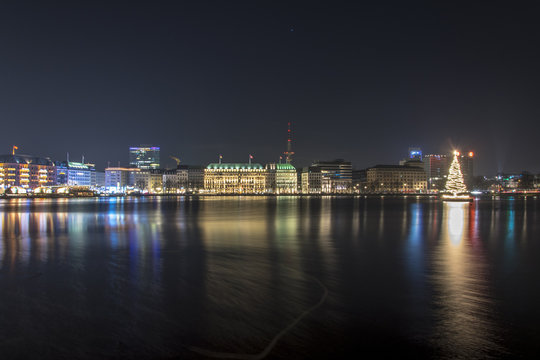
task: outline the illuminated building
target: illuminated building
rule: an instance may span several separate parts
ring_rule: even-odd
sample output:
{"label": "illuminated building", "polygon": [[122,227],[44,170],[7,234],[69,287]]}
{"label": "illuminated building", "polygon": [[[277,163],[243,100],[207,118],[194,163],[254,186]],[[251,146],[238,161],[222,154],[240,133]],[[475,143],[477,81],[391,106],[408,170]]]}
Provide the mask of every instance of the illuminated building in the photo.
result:
{"label": "illuminated building", "polygon": [[367,192],[383,192],[406,193],[424,193],[427,189],[427,177],[425,172],[422,168],[414,166],[398,165],[379,165],[367,169],[366,173],[367,183]]}
{"label": "illuminated building", "polygon": [[261,194],[265,192],[266,188],[266,171],[261,165],[256,163],[252,164],[240,163],[213,163],[208,165],[204,171],[204,188],[206,193],[225,194]]}
{"label": "illuminated building", "polygon": [[188,181],[187,188],[188,192],[196,193],[200,190],[205,188],[205,169],[203,166],[191,165],[181,165],[177,168],[183,170],[187,169],[188,175]]}
{"label": "illuminated building", "polygon": [[315,167],[320,169],[322,177],[322,193],[334,194],[345,193],[352,193],[352,166],[351,162],[345,161],[342,159],[338,159],[333,161],[317,161],[312,164],[311,167]]}
{"label": "illuminated building", "polygon": [[152,169],[160,169],[160,147],[142,146],[140,147],[130,147],[129,151],[130,155],[130,166],[145,170]]}
{"label": "illuminated building", "polygon": [[322,191],[322,175],[320,167],[306,167],[302,169],[301,178],[301,192],[304,194],[320,194]]}
{"label": "illuminated building", "polygon": [[56,184],[60,185],[64,184],[72,186],[92,186],[92,175],[95,171],[94,165],[90,164],[86,164],[75,162],[71,162],[66,161],[62,162],[56,162]]}
{"label": "illuminated building", "polygon": [[411,147],[407,150],[409,150],[408,155],[409,153],[408,159],[411,160],[418,160],[422,161],[422,151],[420,148],[416,147]]}
{"label": "illuminated building", "polygon": [[427,176],[428,184],[428,189],[435,191],[439,191],[443,189],[445,185],[449,167],[448,159],[447,155],[429,154],[424,156],[423,160],[424,164],[424,168]]}
{"label": "illuminated building", "polygon": [[266,165],[267,177],[267,181],[266,186],[268,192],[276,194],[293,194],[297,192],[297,181],[298,181],[296,168],[289,163],[283,164],[270,163]]}
{"label": "illuminated building", "polygon": [[422,158],[422,150],[418,147],[409,147],[408,152],[407,158],[403,159],[399,161],[399,165],[406,165],[411,162],[415,162],[416,161],[421,163],[423,159]]}
{"label": "illuminated building", "polygon": [[465,153],[460,153],[458,157],[465,184],[469,187],[471,187],[473,181],[474,173],[474,159],[475,153],[471,151]]}
{"label": "illuminated building", "polygon": [[140,169],[127,168],[117,167],[110,167],[105,169],[105,187],[119,191],[125,190],[126,186],[133,186],[133,176],[132,174],[140,171]]}
{"label": "illuminated building", "polygon": [[367,187],[367,173],[365,169],[361,169],[363,170],[353,170],[352,175],[352,180],[353,192],[356,193],[361,193],[366,191]]}
{"label": "illuminated building", "polygon": [[162,180],[164,191],[171,193],[175,193],[179,190],[185,193],[188,183],[188,170],[172,169],[174,170],[167,170],[163,172]]}
{"label": "illuminated building", "polygon": [[163,172],[159,170],[142,170],[138,171],[131,171],[130,176],[129,184],[140,190],[145,190],[154,193],[162,191],[163,183]]}
{"label": "illuminated building", "polygon": [[178,189],[187,193],[197,193],[199,190],[204,189],[204,168],[200,166],[188,165],[178,165],[176,169],[172,170],[168,170],[163,173],[163,183],[164,191],[176,193]]}
{"label": "illuminated building", "polygon": [[98,187],[104,187],[105,185],[105,172],[101,171],[95,171],[91,172],[91,186]]}
{"label": "illuminated building", "polygon": [[9,154],[7,155],[0,155],[0,187],[6,188],[11,187],[20,187],[33,189],[42,186],[51,186],[55,184],[56,174],[56,168],[53,162],[48,158],[41,158],[28,155],[17,155]]}

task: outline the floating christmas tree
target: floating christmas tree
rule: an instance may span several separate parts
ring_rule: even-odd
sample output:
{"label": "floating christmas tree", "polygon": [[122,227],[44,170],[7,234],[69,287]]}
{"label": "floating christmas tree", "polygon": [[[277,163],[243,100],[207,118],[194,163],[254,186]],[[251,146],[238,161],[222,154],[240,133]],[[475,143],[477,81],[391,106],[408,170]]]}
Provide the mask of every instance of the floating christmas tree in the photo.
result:
{"label": "floating christmas tree", "polygon": [[463,176],[458,158],[459,152],[455,150],[453,160],[450,167],[445,190],[450,194],[445,196],[445,198],[456,198],[469,197],[464,193],[467,193],[467,188],[463,180]]}

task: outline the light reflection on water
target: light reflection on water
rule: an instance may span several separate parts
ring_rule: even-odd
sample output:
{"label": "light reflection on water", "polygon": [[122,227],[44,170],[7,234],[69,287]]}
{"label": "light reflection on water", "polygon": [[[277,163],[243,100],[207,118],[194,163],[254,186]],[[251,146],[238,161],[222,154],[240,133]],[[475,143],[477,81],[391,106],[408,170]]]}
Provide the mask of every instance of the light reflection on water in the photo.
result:
{"label": "light reflection on water", "polygon": [[454,352],[463,357],[481,357],[505,354],[503,349],[499,344],[501,332],[494,320],[492,314],[494,310],[494,300],[490,292],[488,263],[481,249],[475,248],[477,239],[475,235],[477,231],[477,214],[474,205],[467,203],[445,203],[443,207],[443,227],[441,235],[441,241],[434,253],[433,282],[437,291],[435,303],[439,319],[435,333],[435,341],[445,347],[446,352]]}
{"label": "light reflection on water", "polygon": [[444,203],[414,198],[254,197],[219,197],[180,198],[109,199],[5,200],[0,202],[0,303],[0,355],[26,358],[48,353],[47,358],[75,355],[80,358],[166,357],[199,358],[188,350],[190,345],[218,351],[253,353],[260,351],[272,337],[320,298],[321,290],[311,277],[321,280],[331,292],[325,304],[307,318],[277,345],[271,357],[281,358],[336,356],[347,350],[378,354],[394,351],[419,357],[476,358],[525,355],[538,350],[534,327],[540,316],[536,304],[540,297],[532,288],[540,278],[539,260],[532,256],[538,249],[540,211],[538,200],[478,201],[471,203]]}

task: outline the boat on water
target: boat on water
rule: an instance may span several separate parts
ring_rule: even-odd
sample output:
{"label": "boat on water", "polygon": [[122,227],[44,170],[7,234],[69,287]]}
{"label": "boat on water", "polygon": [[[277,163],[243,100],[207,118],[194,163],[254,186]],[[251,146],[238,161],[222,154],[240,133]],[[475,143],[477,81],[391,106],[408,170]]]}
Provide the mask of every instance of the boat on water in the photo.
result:
{"label": "boat on water", "polygon": [[444,194],[440,196],[441,201],[456,202],[470,202],[474,200],[474,196],[473,198],[470,194],[461,194],[457,195],[451,194]]}

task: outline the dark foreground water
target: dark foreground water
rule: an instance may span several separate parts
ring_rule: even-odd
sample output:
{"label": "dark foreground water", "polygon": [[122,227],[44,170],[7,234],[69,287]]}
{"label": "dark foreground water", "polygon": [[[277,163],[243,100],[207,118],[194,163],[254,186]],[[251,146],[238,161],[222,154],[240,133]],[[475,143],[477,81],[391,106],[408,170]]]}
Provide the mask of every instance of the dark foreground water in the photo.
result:
{"label": "dark foreground water", "polygon": [[[535,357],[540,351],[540,199],[481,200],[471,204],[449,203],[413,198],[240,198],[236,197],[111,199],[0,200],[0,359],[64,359],[133,358],[200,359],[205,355],[256,354],[269,349],[268,359],[345,358],[348,351],[359,357],[474,358]],[[286,328],[303,314],[303,318],[293,327]],[[269,342],[282,332],[275,346]]]}

